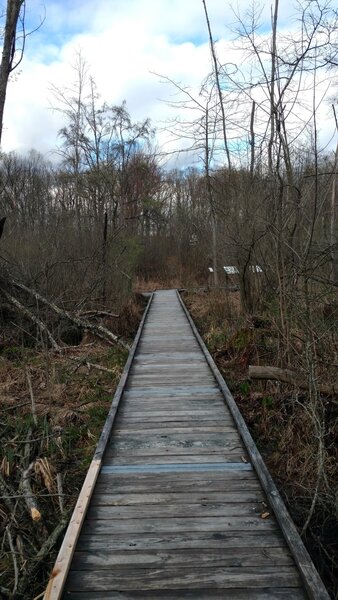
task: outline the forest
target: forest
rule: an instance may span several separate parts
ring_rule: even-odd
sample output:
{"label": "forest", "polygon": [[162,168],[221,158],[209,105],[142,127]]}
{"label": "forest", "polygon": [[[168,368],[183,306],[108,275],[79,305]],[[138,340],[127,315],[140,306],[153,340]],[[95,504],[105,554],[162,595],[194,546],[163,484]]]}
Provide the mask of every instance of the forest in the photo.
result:
{"label": "forest", "polygon": [[[158,148],[155,127],[149,118],[136,122],[128,111],[128,102],[113,106],[102,100],[85,58],[79,53],[74,59],[74,82],[70,88],[52,90],[52,105],[64,118],[58,146],[48,158],[33,149],[27,154],[0,153],[0,399],[1,403],[0,512],[0,596],[4,598],[40,598],[100,432],[145,305],[142,293],[161,288],[178,288],[236,400],[258,446],[332,598],[337,598],[337,471],[338,323],[337,78],[338,32],[337,13],[329,2],[305,0],[298,4],[298,31],[291,36],[278,30],[278,0],[274,1],[270,36],[260,34],[258,15],[251,11],[237,18],[236,41],[245,54],[245,65],[228,64],[219,57],[206,2],[202,1],[209,41],[211,68],[197,93],[184,84],[162,76],[176,91],[171,104],[179,116],[165,126],[186,157],[184,167],[172,170],[167,153]],[[321,142],[319,113],[324,104],[332,132],[329,145]]]}

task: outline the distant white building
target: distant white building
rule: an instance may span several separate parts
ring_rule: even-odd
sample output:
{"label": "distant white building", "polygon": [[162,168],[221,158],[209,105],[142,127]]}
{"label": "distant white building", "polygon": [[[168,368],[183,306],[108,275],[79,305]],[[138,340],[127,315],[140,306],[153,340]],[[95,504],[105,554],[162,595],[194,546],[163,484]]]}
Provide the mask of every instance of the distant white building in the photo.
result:
{"label": "distant white building", "polygon": [[263,272],[262,268],[258,265],[252,265],[248,267],[251,272],[257,273],[261,273]]}
{"label": "distant white building", "polygon": [[235,266],[223,266],[224,272],[225,270],[226,275],[230,275],[239,274],[239,271],[237,267]]}

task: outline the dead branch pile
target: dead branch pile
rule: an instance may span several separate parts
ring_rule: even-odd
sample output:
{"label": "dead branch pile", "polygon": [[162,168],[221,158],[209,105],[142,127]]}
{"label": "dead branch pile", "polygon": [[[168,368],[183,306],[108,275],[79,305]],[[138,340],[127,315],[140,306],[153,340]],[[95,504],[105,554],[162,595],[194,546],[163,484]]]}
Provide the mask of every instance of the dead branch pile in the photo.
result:
{"label": "dead branch pile", "polygon": [[28,351],[18,362],[1,355],[0,360],[0,386],[1,404],[0,435],[2,442],[0,449],[0,549],[1,581],[0,598],[23,600],[32,600],[44,589],[67,523],[75,503],[90,459],[110,405],[114,390],[121,374],[124,353],[114,348],[97,343],[72,349],[72,354],[49,351]]}
{"label": "dead branch pile", "polygon": [[[117,345],[126,350],[130,348],[129,344],[120,337],[109,330],[106,326],[101,323],[96,323],[89,320],[86,316],[90,317],[91,311],[89,315],[84,314],[81,316],[61,308],[54,302],[47,299],[37,291],[14,279],[5,277],[0,284],[0,295],[22,316],[32,324],[38,332],[38,337],[56,351],[60,351],[64,346],[57,341],[46,323],[39,314],[39,309],[42,305],[58,318],[71,323],[83,332],[87,331],[111,345]],[[112,316],[117,317],[117,315],[104,311],[104,313],[95,313],[99,316]],[[33,299],[35,310],[31,305],[27,298]],[[23,293],[25,298],[21,299]]]}

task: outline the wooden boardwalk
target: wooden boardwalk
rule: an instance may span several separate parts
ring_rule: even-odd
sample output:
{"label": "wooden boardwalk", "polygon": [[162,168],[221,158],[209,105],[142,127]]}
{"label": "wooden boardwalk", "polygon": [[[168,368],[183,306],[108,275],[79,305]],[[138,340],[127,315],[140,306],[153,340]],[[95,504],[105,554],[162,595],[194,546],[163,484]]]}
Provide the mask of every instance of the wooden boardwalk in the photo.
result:
{"label": "wooden boardwalk", "polygon": [[180,599],[203,600],[298,600],[308,598],[328,600],[328,596],[252,441],[230,394],[189,320],[175,290],[155,292],[136,341],[86,481],[58,558],[45,599],[114,600],[176,600]]}

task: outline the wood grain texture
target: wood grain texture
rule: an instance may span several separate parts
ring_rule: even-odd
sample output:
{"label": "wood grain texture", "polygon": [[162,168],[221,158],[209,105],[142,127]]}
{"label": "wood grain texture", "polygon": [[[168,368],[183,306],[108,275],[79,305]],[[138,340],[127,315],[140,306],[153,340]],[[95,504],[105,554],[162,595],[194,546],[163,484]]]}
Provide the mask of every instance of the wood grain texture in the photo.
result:
{"label": "wood grain texture", "polygon": [[206,588],[195,590],[185,590],[181,589],[173,590],[145,590],[117,591],[71,592],[66,592],[64,598],[79,600],[179,600],[277,600],[305,600],[306,596],[300,588],[277,588],[266,587],[262,589],[236,589],[232,588],[217,590],[213,588]]}
{"label": "wood grain texture", "polygon": [[109,570],[96,568],[78,571],[72,569],[69,575],[67,586],[69,590],[74,589],[78,591],[87,590],[104,591],[108,589],[117,590],[150,589],[171,589],[180,588],[189,590],[208,586],[221,589],[241,587],[254,588],[268,586],[273,582],[274,587],[300,587],[300,578],[294,567],[286,566],[270,567],[272,566],[256,567],[209,567],[157,568],[140,569],[132,567],[127,569],[117,568]]}
{"label": "wood grain texture", "polygon": [[293,564],[293,560],[289,552],[282,548],[256,548],[255,553],[251,549],[230,547],[228,548],[206,549],[202,552],[198,549],[183,550],[176,549],[169,551],[150,550],[141,552],[137,550],[120,551],[119,553],[107,553],[103,548],[90,551],[79,551],[75,553],[72,566],[76,570],[86,570],[89,566],[104,570],[116,567],[129,567],[145,569],[150,566],[158,568],[176,567],[181,568],[183,563],[185,567],[229,567],[254,566],[258,567],[267,566],[288,566]]}
{"label": "wood grain texture", "polygon": [[222,492],[212,492],[208,491],[204,493],[191,492],[187,493],[181,492],[175,492],[159,494],[152,493],[118,494],[111,493],[109,494],[100,494],[95,491],[91,500],[91,506],[101,505],[118,506],[144,505],[165,504],[174,504],[178,506],[182,504],[212,504],[214,505],[218,503],[222,505],[229,503],[254,503],[258,502],[262,504],[266,501],[264,494],[260,491]]}
{"label": "wood grain texture", "polygon": [[[269,504],[270,488],[264,494],[265,482],[251,467],[252,448],[243,437],[241,424],[231,403],[225,402],[225,388],[174,290],[164,290],[154,294],[123,389],[123,393],[114,417],[114,426],[107,436],[102,466],[81,531],[62,597],[86,600],[179,600],[303,600],[316,597],[308,593],[311,586],[300,577],[299,560],[298,567]],[[319,595],[319,600],[327,600],[327,596]],[[253,464],[258,465],[255,452]]]}
{"label": "wood grain texture", "polygon": [[245,537],[241,532],[222,531],[214,532],[182,532],[155,534],[132,533],[127,537],[122,534],[111,535],[108,531],[94,536],[89,533],[82,532],[76,549],[80,551],[106,550],[115,554],[120,551],[133,550],[145,551],[150,550],[156,551],[182,549],[186,550],[197,549],[202,553],[207,549],[238,548],[251,548],[254,553],[257,548],[266,549],[274,547],[286,548],[285,542],[278,528],[274,531],[246,531]]}
{"label": "wood grain texture", "polygon": [[263,519],[258,516],[233,516],[225,517],[221,516],[211,517],[191,517],[149,518],[145,517],[141,519],[118,519],[114,520],[100,519],[86,519],[83,525],[82,531],[88,534],[90,531],[93,535],[105,533],[109,533],[113,535],[116,533],[123,533],[127,535],[135,533],[148,533],[203,532],[242,531],[244,537],[246,531],[277,531],[278,528],[274,519]]}

